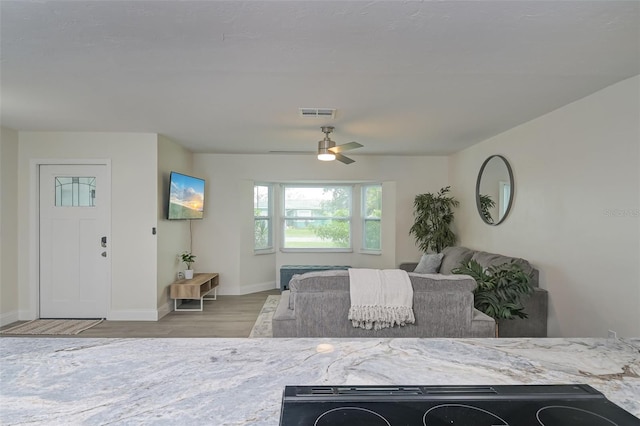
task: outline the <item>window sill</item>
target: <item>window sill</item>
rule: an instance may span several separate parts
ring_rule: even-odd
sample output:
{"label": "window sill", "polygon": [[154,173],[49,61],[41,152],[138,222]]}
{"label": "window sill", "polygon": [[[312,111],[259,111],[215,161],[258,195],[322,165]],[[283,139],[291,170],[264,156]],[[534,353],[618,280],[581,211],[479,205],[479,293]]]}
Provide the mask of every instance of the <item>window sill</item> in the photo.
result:
{"label": "window sill", "polygon": [[333,249],[319,248],[282,248],[279,250],[283,253],[352,253],[354,249],[346,248],[337,248]]}
{"label": "window sill", "polygon": [[382,251],[370,250],[366,250],[364,249],[359,251],[360,254],[369,255],[380,256],[382,255]]}
{"label": "window sill", "polygon": [[262,255],[273,254],[275,253],[275,249],[271,248],[270,249],[266,249],[254,250],[254,255]]}

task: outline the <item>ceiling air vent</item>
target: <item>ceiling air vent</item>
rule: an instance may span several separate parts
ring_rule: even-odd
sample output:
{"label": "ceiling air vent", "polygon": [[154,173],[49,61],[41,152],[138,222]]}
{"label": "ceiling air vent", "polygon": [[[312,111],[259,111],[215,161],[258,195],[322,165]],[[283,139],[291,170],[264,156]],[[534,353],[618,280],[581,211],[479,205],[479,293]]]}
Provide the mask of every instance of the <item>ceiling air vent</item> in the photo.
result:
{"label": "ceiling air vent", "polygon": [[336,108],[300,108],[299,111],[301,117],[312,117],[327,118],[331,118],[331,119],[335,118]]}

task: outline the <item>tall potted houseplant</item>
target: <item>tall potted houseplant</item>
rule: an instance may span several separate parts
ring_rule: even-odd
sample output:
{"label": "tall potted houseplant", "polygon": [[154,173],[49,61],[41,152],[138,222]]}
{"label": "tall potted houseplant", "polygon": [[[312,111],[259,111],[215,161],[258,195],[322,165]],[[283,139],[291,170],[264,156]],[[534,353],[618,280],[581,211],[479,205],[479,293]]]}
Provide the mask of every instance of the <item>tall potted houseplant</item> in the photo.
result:
{"label": "tall potted houseplant", "polygon": [[415,220],[413,225],[410,229],[410,234],[414,236],[418,247],[424,252],[432,251],[438,253],[442,251],[446,247],[454,245],[456,241],[456,236],[451,229],[454,217],[453,208],[458,207],[459,203],[455,198],[449,195],[450,187],[448,186],[441,189],[435,194],[430,193],[420,194],[415,197],[414,204],[414,214]]}
{"label": "tall potted houseplant", "polygon": [[184,270],[184,273],[185,279],[191,279],[193,278],[193,274],[194,272],[191,266],[195,261],[196,256],[191,253],[192,252],[185,251],[180,255],[181,257],[182,263],[183,261],[186,265],[186,270]]}
{"label": "tall potted houseplant", "polygon": [[520,318],[527,318],[528,314],[524,310],[523,302],[534,290],[530,284],[531,276],[523,271],[522,267],[514,261],[495,266],[484,267],[474,260],[470,260],[468,263],[452,270],[452,273],[470,275],[478,284],[474,292],[474,307],[484,313],[493,318],[496,322],[495,336],[499,337],[499,321]]}

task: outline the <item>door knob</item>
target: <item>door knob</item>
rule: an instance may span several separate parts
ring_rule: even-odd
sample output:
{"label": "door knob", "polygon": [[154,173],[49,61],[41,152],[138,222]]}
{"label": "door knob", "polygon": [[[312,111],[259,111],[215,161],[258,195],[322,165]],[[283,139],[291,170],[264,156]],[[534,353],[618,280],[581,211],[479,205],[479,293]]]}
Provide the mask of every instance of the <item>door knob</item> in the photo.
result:
{"label": "door knob", "polygon": [[106,248],[107,246],[107,238],[108,237],[104,236],[102,237],[101,238],[101,247]]}

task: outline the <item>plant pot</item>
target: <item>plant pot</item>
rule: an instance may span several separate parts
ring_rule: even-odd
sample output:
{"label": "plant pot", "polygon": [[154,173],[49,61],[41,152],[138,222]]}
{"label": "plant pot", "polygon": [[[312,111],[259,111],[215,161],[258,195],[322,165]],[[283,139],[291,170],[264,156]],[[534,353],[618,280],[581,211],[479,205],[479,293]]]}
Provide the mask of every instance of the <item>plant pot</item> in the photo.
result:
{"label": "plant pot", "polygon": [[184,271],[185,280],[186,279],[192,279],[194,274],[194,270],[188,270],[190,269]]}

